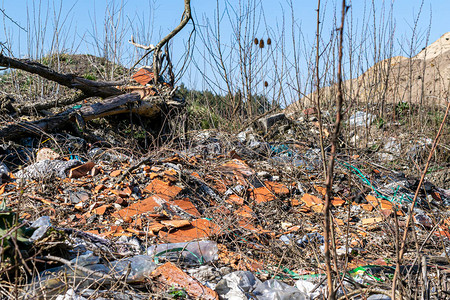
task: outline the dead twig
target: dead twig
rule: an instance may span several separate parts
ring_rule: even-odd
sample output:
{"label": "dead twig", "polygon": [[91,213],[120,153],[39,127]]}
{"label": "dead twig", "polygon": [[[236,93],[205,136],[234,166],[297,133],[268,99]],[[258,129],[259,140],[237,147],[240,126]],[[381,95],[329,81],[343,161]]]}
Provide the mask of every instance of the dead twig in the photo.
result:
{"label": "dead twig", "polygon": [[100,279],[111,280],[114,282],[118,280],[117,279],[107,274],[91,270],[85,267],[78,265],[74,265],[72,262],[62,258],[51,255],[45,255],[47,256],[41,258],[48,260],[59,262],[67,266],[75,272],[75,270],[78,270],[83,272],[89,275],[90,276],[99,277]]}
{"label": "dead twig", "polygon": [[129,43],[138,48],[146,50],[151,52],[152,51],[156,48],[155,47],[153,44],[151,44],[147,46],[140,44],[136,43],[134,40],[134,38],[132,34],[131,36],[131,40],[130,38]]}
{"label": "dead twig", "polygon": [[345,296],[340,297],[338,300],[342,300],[350,298],[354,296],[361,295],[366,295],[381,294],[385,295],[389,297],[391,296],[391,293],[388,291],[379,289],[367,288],[363,288],[352,291]]}

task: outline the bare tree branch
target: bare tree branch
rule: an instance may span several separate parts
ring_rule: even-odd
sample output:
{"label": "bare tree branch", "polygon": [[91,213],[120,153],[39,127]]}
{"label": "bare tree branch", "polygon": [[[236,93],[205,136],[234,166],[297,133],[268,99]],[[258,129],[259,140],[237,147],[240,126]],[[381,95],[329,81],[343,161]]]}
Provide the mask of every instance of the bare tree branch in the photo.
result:
{"label": "bare tree branch", "polygon": [[151,44],[147,46],[140,44],[136,43],[134,40],[134,38],[132,34],[131,36],[131,40],[130,38],[129,43],[138,48],[140,48],[146,50],[150,50],[150,52],[154,50],[155,48],[156,47],[152,44]]}
{"label": "bare tree branch", "polygon": [[154,45],[145,46],[138,44],[135,45],[133,38],[132,39],[132,44],[136,46],[140,48],[139,46],[148,47],[151,49],[145,54],[133,65],[132,69],[138,64],[147,56],[153,51],[153,67],[154,77],[157,82],[159,76],[160,68],[161,61],[160,60],[162,47],[179,32],[181,31],[192,17],[191,14],[190,0],[184,0],[185,7],[182,19],[179,25],[159,42],[155,47],[150,47]]}
{"label": "bare tree branch", "polygon": [[1,9],[0,7],[0,10],[5,17],[7,18],[13,23],[21,29],[26,32],[28,31],[20,25],[13,19],[6,14],[4,9]]}

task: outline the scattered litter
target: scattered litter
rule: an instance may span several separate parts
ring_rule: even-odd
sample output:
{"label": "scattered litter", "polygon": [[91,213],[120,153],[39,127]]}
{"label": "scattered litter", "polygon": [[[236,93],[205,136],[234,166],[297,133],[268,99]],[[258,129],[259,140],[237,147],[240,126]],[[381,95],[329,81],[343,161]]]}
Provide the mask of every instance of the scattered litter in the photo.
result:
{"label": "scattered litter", "polygon": [[[94,146],[78,152],[58,153],[42,146],[38,152],[39,160],[11,173],[6,164],[0,163],[1,186],[0,232],[9,246],[14,242],[6,233],[16,226],[21,251],[42,261],[41,265],[33,266],[36,276],[25,285],[24,295],[51,295],[58,299],[89,299],[95,297],[108,299],[107,291],[114,285],[170,297],[186,297],[208,299],[312,299],[326,295],[323,270],[325,240],[322,227],[325,193],[321,151],[315,144],[290,140],[268,142],[260,136],[276,131],[289,136],[291,129],[281,130],[275,125],[286,121],[284,113],[263,118],[264,134],[256,129],[248,129],[234,136],[210,130],[192,133],[192,145],[181,150],[167,149],[137,162],[128,152]],[[363,286],[390,281],[395,263],[387,252],[380,258],[380,244],[395,250],[391,235],[396,217],[401,227],[409,215],[408,210],[418,185],[417,179],[378,165],[357,155],[350,157],[341,154],[336,160],[336,170],[331,199],[336,252],[338,261],[347,260],[346,280]],[[413,218],[414,229],[420,242],[450,237],[449,218],[445,213],[437,217],[436,212],[443,212],[450,204],[450,190],[425,182],[419,192]],[[400,157],[402,148],[398,139],[389,139],[378,152]],[[357,126],[372,122],[373,115],[360,112],[349,119]],[[128,294],[116,293],[125,299],[147,299],[138,293]],[[8,263],[14,262],[15,256],[6,247],[2,254]],[[312,127],[308,134],[318,129],[310,119],[305,124]],[[349,292],[357,288],[345,281],[345,291]],[[384,299],[384,293],[380,293],[367,299]],[[407,270],[418,271],[409,266],[402,266],[402,270]],[[315,111],[304,112],[308,116],[315,116]],[[443,243],[448,251],[450,245],[446,239]],[[19,208],[20,215],[9,208]],[[35,153],[30,145],[30,153]]]}
{"label": "scattered litter", "polygon": [[369,126],[375,121],[376,117],[375,115],[368,113],[360,111],[358,111],[349,117],[348,122],[350,126],[358,127],[363,126]]}
{"label": "scattered litter", "polygon": [[69,170],[82,164],[77,160],[61,161],[63,160],[44,160],[35,163],[13,174],[17,178],[32,180],[37,180],[45,178],[48,179],[56,177],[62,178],[66,178]]}

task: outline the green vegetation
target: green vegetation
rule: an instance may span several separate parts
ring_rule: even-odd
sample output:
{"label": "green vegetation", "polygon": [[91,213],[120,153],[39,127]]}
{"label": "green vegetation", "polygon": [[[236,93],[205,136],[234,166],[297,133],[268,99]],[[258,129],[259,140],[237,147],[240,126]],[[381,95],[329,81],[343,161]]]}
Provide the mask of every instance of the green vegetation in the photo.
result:
{"label": "green vegetation", "polygon": [[16,259],[15,250],[15,242],[18,245],[20,250],[24,250],[28,249],[31,244],[28,239],[34,231],[33,229],[26,229],[25,227],[21,226],[17,214],[13,212],[6,208],[6,204],[4,200],[0,205],[0,254],[1,260],[0,269],[7,267],[4,265],[13,265]]}
{"label": "green vegetation", "polygon": [[[207,90],[203,91],[189,90],[182,84],[178,90],[178,95],[186,100],[188,106],[189,120],[189,128],[194,129],[206,129],[217,128],[233,130],[239,129],[244,124],[243,120],[250,118],[253,115],[261,115],[268,111],[279,107],[272,104],[266,97],[259,95],[253,95],[249,101],[244,100],[240,93],[233,95],[219,95]],[[251,115],[250,110],[253,112]]]}
{"label": "green vegetation", "polygon": [[383,127],[385,124],[386,123],[384,119],[380,117],[376,120],[376,125],[378,129],[379,127],[379,129]]}
{"label": "green vegetation", "polygon": [[397,116],[401,119],[404,117],[409,110],[410,108],[409,104],[406,102],[400,102],[396,105],[395,110],[395,112]]}
{"label": "green vegetation", "polygon": [[95,75],[91,74],[85,74],[83,77],[86,79],[94,81],[98,79],[97,78]]}
{"label": "green vegetation", "polygon": [[187,294],[185,290],[184,289],[180,289],[173,286],[169,288],[169,292],[168,292],[171,297],[175,299],[183,299],[187,298]]}

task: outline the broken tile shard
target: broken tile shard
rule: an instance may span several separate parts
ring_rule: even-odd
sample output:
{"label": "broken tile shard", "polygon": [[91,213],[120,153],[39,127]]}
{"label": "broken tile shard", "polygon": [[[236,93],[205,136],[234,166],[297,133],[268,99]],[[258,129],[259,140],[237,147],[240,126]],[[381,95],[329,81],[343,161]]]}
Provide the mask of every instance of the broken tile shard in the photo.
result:
{"label": "broken tile shard", "polygon": [[199,219],[192,221],[190,226],[187,226],[174,231],[165,232],[161,231],[159,233],[160,238],[166,242],[171,243],[192,241],[193,240],[204,239],[217,234],[221,233],[221,228],[217,225],[209,220],[203,219]]}
{"label": "broken tile shard", "polygon": [[267,187],[263,186],[255,189],[254,188],[251,195],[254,201],[259,204],[261,203],[268,202],[275,200],[276,198],[273,194]]}
{"label": "broken tile shard", "polygon": [[111,172],[110,175],[112,177],[116,177],[122,174],[122,171],[120,170],[115,170]]}
{"label": "broken tile shard", "polygon": [[142,67],[144,68],[139,69],[132,77],[135,81],[144,86],[148,84],[153,81],[154,77],[152,70],[148,68]]}
{"label": "broken tile shard", "polygon": [[175,205],[181,209],[185,212],[195,217],[199,217],[201,216],[197,209],[192,203],[188,198],[180,200],[175,200],[171,201],[171,204]]}
{"label": "broken tile shard", "polygon": [[89,174],[91,170],[95,167],[95,163],[93,162],[88,162],[86,163],[81,165],[74,168],[70,169],[68,177],[71,178],[80,178],[85,176]]}
{"label": "broken tile shard", "polygon": [[112,215],[123,218],[126,217],[131,217],[136,215],[151,212],[149,213],[154,213],[156,208],[161,206],[161,204],[165,202],[164,200],[157,196],[154,195],[136,203],[134,203],[125,208],[120,210]]}
{"label": "broken tile shard", "polygon": [[182,188],[175,185],[171,185],[159,179],[155,179],[151,181],[151,183],[143,190],[149,193],[167,196],[167,197],[171,198],[175,198],[182,190]]}
{"label": "broken tile shard", "polygon": [[291,193],[290,192],[286,185],[276,182],[268,181],[264,182],[264,183],[270,191],[271,191],[275,194],[281,196],[287,196]]}
{"label": "broken tile shard", "polygon": [[161,224],[167,226],[165,227],[174,228],[180,228],[191,225],[189,224],[191,223],[187,220],[165,220],[160,222]]}
{"label": "broken tile shard", "polygon": [[250,176],[255,174],[255,172],[243,161],[238,159],[234,159],[222,165],[220,169],[225,172],[229,172],[234,173],[234,172],[239,173],[246,176]]}
{"label": "broken tile shard", "polygon": [[219,299],[218,294],[211,289],[205,286],[198,281],[187,274],[180,269],[174,264],[169,261],[152,272],[152,276],[156,281],[161,283],[166,287],[174,286],[179,287],[184,289],[188,295],[196,299]]}

